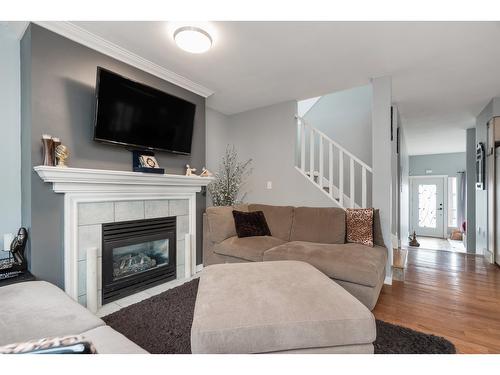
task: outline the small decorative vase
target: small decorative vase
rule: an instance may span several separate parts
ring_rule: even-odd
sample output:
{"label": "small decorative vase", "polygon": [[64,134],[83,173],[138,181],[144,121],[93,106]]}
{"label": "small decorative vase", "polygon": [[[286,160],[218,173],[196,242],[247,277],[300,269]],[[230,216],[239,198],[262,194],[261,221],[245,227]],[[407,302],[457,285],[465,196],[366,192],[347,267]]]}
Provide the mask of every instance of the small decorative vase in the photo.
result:
{"label": "small decorative vase", "polygon": [[53,164],[54,166],[57,165],[57,158],[55,154],[55,150],[61,143],[60,139],[56,137],[52,137],[53,145],[53,151],[52,149],[53,157]]}
{"label": "small decorative vase", "polygon": [[68,148],[64,145],[58,145],[55,150],[55,154],[58,160],[57,167],[67,167],[66,163],[66,159],[68,158],[70,153],[69,152]]}
{"label": "small decorative vase", "polygon": [[54,157],[54,146],[53,141],[51,136],[47,134],[43,134],[42,136],[43,154],[43,165],[46,166],[54,166],[55,162]]}

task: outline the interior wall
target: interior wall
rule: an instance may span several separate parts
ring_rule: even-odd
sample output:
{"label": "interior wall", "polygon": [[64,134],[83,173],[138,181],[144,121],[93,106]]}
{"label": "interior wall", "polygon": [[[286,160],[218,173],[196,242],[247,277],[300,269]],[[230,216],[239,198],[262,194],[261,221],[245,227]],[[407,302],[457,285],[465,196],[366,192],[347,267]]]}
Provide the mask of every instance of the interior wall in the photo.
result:
{"label": "interior wall", "polygon": [[[488,255],[488,244],[487,237],[488,219],[488,209],[487,190],[476,190],[475,202],[476,204],[476,247],[475,245],[476,251]],[[476,144],[482,142],[487,148],[487,122],[493,117],[500,116],[500,97],[492,99],[484,108],[476,118]],[[485,181],[488,181],[488,164],[485,162]]]}
{"label": "interior wall", "polygon": [[[207,164],[216,170],[226,144],[234,145],[241,161],[251,158],[253,170],[244,189],[247,193],[245,201],[249,202],[282,205],[332,207],[334,203],[309,182],[296,170],[294,164],[296,127],[295,116],[297,109],[297,104],[294,100],[229,116],[223,115],[212,110],[207,111],[207,144],[219,145],[219,150],[207,145]],[[272,189],[266,189],[269,181],[272,185]],[[214,134],[209,131],[215,129]]]}
{"label": "interior wall", "polygon": [[310,98],[298,101],[298,107],[297,112],[298,116],[302,117],[317,103],[321,97],[312,97],[314,98]]}
{"label": "interior wall", "polygon": [[410,158],[408,152],[406,136],[403,125],[400,128],[400,149],[399,158],[400,190],[400,238],[402,243],[407,243],[410,230],[409,217],[409,207],[410,203],[409,196],[409,163]]}
{"label": "interior wall", "polygon": [[[445,175],[459,177],[457,172],[466,170],[466,152],[461,152],[459,153],[436,154],[424,155],[410,155],[410,167],[409,172],[411,176],[436,175]],[[432,172],[427,173],[428,169]]]}
{"label": "interior wall", "polygon": [[[0,131],[2,135],[2,146],[0,150],[0,160],[2,160],[2,178],[3,182],[0,186],[0,249],[3,249],[3,233],[16,233],[21,225],[21,155],[20,132],[20,43],[16,36],[8,30],[0,28]],[[0,259],[7,257],[9,252],[0,251]]]}
{"label": "interior wall", "polygon": [[466,228],[467,240],[466,247],[468,252],[476,253],[476,219],[475,221],[476,213],[476,190],[475,186],[476,180],[476,128],[471,128],[466,130],[466,182],[467,186],[466,191],[466,220],[467,224]]}
{"label": "interior wall", "polygon": [[[307,112],[303,117],[309,125],[321,131],[345,149],[370,166],[372,165],[372,144],[371,140],[372,130],[371,122],[372,102],[372,85],[367,85],[346,90],[331,93],[321,97]],[[355,202],[361,205],[362,197],[361,168],[356,162],[355,167]],[[343,188],[345,192],[350,191],[350,171],[349,158],[344,157],[344,184]],[[339,186],[338,174],[339,154],[334,148],[333,159],[333,182],[335,186]],[[372,187],[371,182],[371,174],[367,173],[367,206],[371,206]],[[309,141],[306,139],[306,165],[309,165]],[[324,155],[324,165],[327,166],[329,161],[327,151]],[[316,157],[315,168],[319,171],[319,161]],[[328,177],[328,168],[326,168],[324,177]],[[319,147],[319,141],[316,139],[316,147]],[[297,160],[300,155],[297,148]],[[305,105],[300,101],[299,104]]]}
{"label": "interior wall", "polygon": [[206,168],[213,172],[217,170],[225,153],[226,148],[230,142],[229,132],[230,130],[229,118],[228,116],[213,109],[207,107],[206,112]]}
{"label": "interior wall", "polygon": [[[122,147],[101,144],[93,141],[94,98],[97,66],[101,66],[124,76],[195,103],[196,109],[192,149],[190,156],[172,154],[161,152],[156,153],[157,160],[167,173],[184,174],[186,163],[201,169],[205,164],[205,98],[177,86],[49,31],[37,25],[31,24],[23,39],[22,63],[23,67],[23,99],[26,103],[23,122],[22,151],[31,155],[31,160],[24,160],[22,173],[24,181],[29,183],[29,189],[22,194],[31,207],[25,207],[23,221],[29,228],[31,241],[29,262],[32,272],[41,279],[63,286],[63,195],[53,193],[51,185],[43,182],[31,168],[42,163],[40,136],[45,133],[60,137],[62,141],[70,149],[69,165],[73,167],[131,171],[131,153]],[[201,263],[202,213],[205,208],[205,196],[197,194],[197,264]]]}
{"label": "interior wall", "polygon": [[[229,133],[230,129],[229,118],[228,116],[213,109],[207,107],[206,112],[206,168],[214,174],[219,168],[226,149],[231,143]],[[212,201],[208,193],[207,196],[207,205],[212,205]]]}
{"label": "interior wall", "polygon": [[392,147],[390,134],[391,128],[392,83],[391,77],[386,76],[373,79],[372,84],[373,91],[372,112],[372,147],[373,153],[372,157],[373,171],[373,206],[380,209],[381,226],[384,240],[388,253],[388,258],[386,268],[386,277],[392,277],[392,265],[393,251],[391,235],[391,217],[392,203],[396,198],[397,194],[392,189],[392,175],[398,171],[393,171],[392,164]]}
{"label": "interior wall", "polygon": [[399,200],[400,189],[399,185],[400,181],[399,170],[398,141],[397,136],[397,130],[399,126],[400,117],[397,105],[393,104],[391,108],[391,124],[390,128],[391,146],[391,165],[392,177],[391,192],[392,190],[391,224],[392,244],[393,248],[399,246],[400,235],[399,234],[400,221],[399,208],[400,201]]}
{"label": "interior wall", "polygon": [[[462,152],[460,153],[432,154],[428,155],[414,155],[410,156],[409,172],[410,176],[421,176],[446,175],[450,177],[457,177],[457,192],[460,192],[461,186],[461,176],[458,172],[462,171],[462,172],[466,171],[466,153]],[[447,227],[447,232],[450,233],[457,227]],[[457,223],[459,227],[462,223]]]}
{"label": "interior wall", "polygon": [[[309,109],[304,118],[307,122],[324,133],[359,158],[368,165],[372,165],[372,147],[371,136],[372,132],[371,123],[372,99],[372,88],[370,84],[365,86],[358,87],[347,90],[336,92],[323,96]],[[362,138],[359,134],[363,134]]]}

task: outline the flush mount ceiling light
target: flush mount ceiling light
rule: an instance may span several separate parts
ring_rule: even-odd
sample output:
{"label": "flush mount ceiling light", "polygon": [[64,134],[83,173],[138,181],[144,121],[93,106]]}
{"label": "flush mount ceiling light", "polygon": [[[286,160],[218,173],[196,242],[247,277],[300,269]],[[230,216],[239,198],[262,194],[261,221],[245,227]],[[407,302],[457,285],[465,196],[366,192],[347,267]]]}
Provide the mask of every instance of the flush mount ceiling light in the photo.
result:
{"label": "flush mount ceiling light", "polygon": [[196,27],[189,26],[185,26],[177,29],[174,33],[174,39],[179,48],[191,53],[203,53],[207,51],[211,48],[212,44],[212,39],[210,35],[204,30],[200,28]]}

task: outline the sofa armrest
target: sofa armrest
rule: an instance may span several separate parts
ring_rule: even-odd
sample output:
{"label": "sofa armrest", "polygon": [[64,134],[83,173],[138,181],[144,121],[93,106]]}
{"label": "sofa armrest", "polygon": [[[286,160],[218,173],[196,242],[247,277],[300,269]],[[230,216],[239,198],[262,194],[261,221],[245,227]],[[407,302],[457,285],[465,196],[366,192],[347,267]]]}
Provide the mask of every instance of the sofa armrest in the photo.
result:
{"label": "sofa armrest", "polygon": [[214,252],[214,247],[215,243],[212,240],[210,234],[210,229],[208,223],[208,218],[206,212],[203,215],[203,265],[206,266],[214,264],[224,263],[224,260],[219,255]]}

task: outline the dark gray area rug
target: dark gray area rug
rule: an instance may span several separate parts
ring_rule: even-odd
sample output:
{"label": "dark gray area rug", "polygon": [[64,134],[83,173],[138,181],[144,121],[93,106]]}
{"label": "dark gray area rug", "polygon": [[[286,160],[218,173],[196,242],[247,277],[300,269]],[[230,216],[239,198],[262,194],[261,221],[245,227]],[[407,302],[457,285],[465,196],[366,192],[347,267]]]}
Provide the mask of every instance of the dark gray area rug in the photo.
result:
{"label": "dark gray area rug", "polygon": [[[198,285],[198,278],[182,285],[120,310],[103,318],[106,323],[149,352],[159,354],[191,354],[190,334]],[[455,348],[453,344],[444,338],[415,331],[411,329],[377,320],[377,338],[374,344],[376,354],[455,354]]]}

